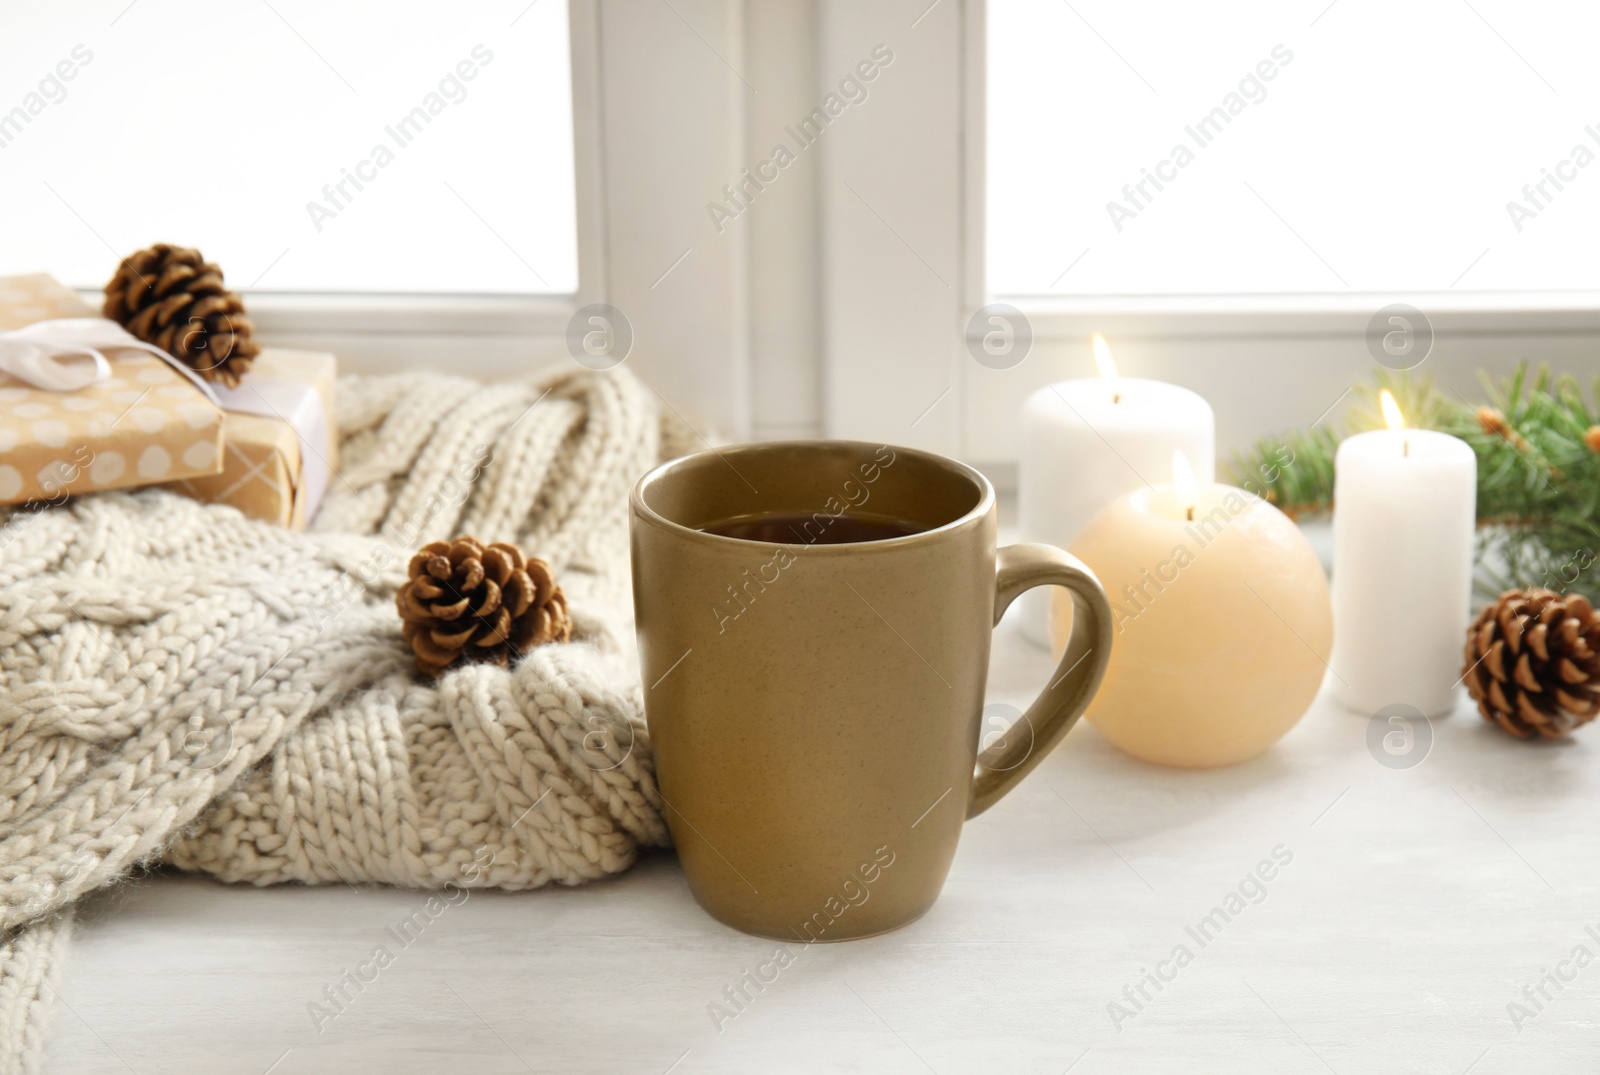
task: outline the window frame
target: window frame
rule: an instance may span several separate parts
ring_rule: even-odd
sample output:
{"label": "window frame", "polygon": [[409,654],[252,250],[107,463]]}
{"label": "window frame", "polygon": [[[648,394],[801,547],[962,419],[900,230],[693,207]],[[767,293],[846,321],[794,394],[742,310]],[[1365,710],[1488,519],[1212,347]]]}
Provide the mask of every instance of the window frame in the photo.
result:
{"label": "window frame", "polygon": [[[893,439],[965,458],[1010,486],[1020,448],[1017,416],[1028,393],[1054,380],[1094,375],[1087,341],[1097,331],[1114,340],[1126,374],[1171,378],[1200,391],[1218,407],[1222,458],[1268,426],[1309,426],[1338,403],[1329,386],[1349,384],[1376,364],[1364,345],[1368,322],[1381,307],[1403,301],[1425,312],[1434,330],[1436,360],[1428,367],[1446,388],[1472,394],[1479,366],[1502,373],[1522,357],[1571,369],[1574,354],[1600,347],[1600,292],[1575,292],[1086,297],[988,294],[984,278],[986,0],[946,0],[922,12],[906,48],[926,49],[933,62],[907,64],[893,74],[912,83],[831,145],[822,215],[829,222],[823,272],[827,282],[825,424],[830,435]],[[1007,303],[1021,312],[1032,331],[1032,347],[1020,365],[999,371],[983,367],[966,352],[967,325],[989,303]],[[874,174],[873,207],[927,203],[930,191],[960,211],[947,219],[908,222],[885,211],[877,222],[861,211],[861,199],[844,181],[857,174]],[[843,57],[859,50],[871,18],[848,10],[847,0],[825,0],[823,56]],[[875,147],[895,142],[895,129],[918,131],[919,168],[873,167]],[[1282,410],[1270,423],[1228,403],[1231,396],[1261,404],[1263,372],[1287,368],[1296,375],[1279,378],[1273,397]],[[876,387],[878,399],[855,390],[862,384]],[[919,272],[907,249],[930,270]]]}
{"label": "window frame", "polygon": [[[272,345],[330,351],[338,356],[342,372],[377,373],[426,368],[486,379],[522,376],[570,359],[566,339],[569,322],[587,304],[606,303],[622,311],[632,324],[634,343],[626,362],[698,429],[716,429],[735,437],[749,434],[750,401],[743,317],[743,240],[703,244],[704,196],[736,172],[744,108],[733,70],[708,70],[701,48],[719,50],[736,64],[742,47],[740,4],[732,0],[681,0],[642,8],[622,0],[568,0],[571,59],[579,289],[571,295],[472,295],[246,291],[243,297],[261,336]],[[684,117],[668,146],[642,136],[662,113]],[[714,248],[676,264],[678,252],[698,246]],[[86,290],[84,297],[98,307],[100,295]],[[664,37],[681,47],[656,48]]]}
{"label": "window frame", "polygon": [[[986,0],[906,0],[865,6],[848,0],[674,0],[670,7],[617,0],[568,0],[572,63],[579,287],[574,295],[490,296],[246,292],[247,305],[264,338],[275,344],[333,351],[347,373],[433,368],[486,379],[521,376],[567,360],[566,327],[582,306],[605,302],[625,312],[635,332],[628,365],[708,438],[842,436],[911,445],[954,455],[985,468],[1004,489],[1014,481],[1019,411],[1027,393],[1046,383],[1089,373],[1087,338],[1095,331],[1112,338],[1126,373],[1177,380],[1205,394],[1217,406],[1223,454],[1265,424],[1258,411],[1271,404],[1277,426],[1308,425],[1373,364],[1362,343],[1370,315],[1390,301],[1407,301],[1430,314],[1449,386],[1470,394],[1479,364],[1499,372],[1520,356],[1573,368],[1574,358],[1600,348],[1600,293],[1067,298],[987,295],[984,268]],[[882,42],[898,57],[871,85],[871,96],[830,128],[776,187],[723,230],[707,221],[707,200],[768,153],[787,125],[821,103],[835,83]],[[1009,370],[984,369],[967,353],[967,325],[990,302],[1009,302],[1028,319],[1034,342],[1024,362]],[[1287,361],[1296,371],[1268,392],[1260,381]]]}

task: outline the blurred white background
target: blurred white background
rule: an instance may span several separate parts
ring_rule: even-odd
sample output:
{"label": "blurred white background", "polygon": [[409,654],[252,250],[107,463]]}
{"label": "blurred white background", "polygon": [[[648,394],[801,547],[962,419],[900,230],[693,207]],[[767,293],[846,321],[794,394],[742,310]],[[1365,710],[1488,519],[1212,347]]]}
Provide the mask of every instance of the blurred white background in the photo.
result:
{"label": "blurred white background", "polygon": [[[1581,146],[1600,155],[1599,110],[1600,72],[1588,56],[1600,32],[1600,6],[1574,2],[1528,4],[1499,0],[1413,0],[1399,5],[1340,0],[1307,5],[1258,0],[1229,3],[997,0],[989,5],[988,77],[987,272],[993,294],[1123,295],[1481,290],[1567,290],[1600,286],[1600,265],[1585,238],[1600,233],[1600,161],[1563,169],[1577,178],[1518,233],[1505,206]],[[1118,233],[1106,208],[1182,143],[1196,158]],[[1252,99],[1203,150],[1185,134],[1280,45],[1293,59],[1239,96]]]}
{"label": "blurred white background", "polygon": [[[0,121],[32,93],[54,99],[15,133],[0,129],[0,274],[47,271],[74,286],[97,287],[110,277],[119,257],[157,240],[196,246],[224,268],[231,286],[266,291],[407,292],[500,294],[569,293],[577,288],[572,92],[567,5],[553,0],[463,4],[400,0],[329,4],[306,0],[205,3],[195,0],[115,0],[109,3],[0,5]],[[388,167],[361,166],[373,179],[318,230],[307,207],[381,146],[395,154]],[[383,130],[429,102],[438,112],[403,149]],[[93,56],[67,81],[39,88],[80,44]],[[455,69],[464,60],[474,77],[462,81]]]}

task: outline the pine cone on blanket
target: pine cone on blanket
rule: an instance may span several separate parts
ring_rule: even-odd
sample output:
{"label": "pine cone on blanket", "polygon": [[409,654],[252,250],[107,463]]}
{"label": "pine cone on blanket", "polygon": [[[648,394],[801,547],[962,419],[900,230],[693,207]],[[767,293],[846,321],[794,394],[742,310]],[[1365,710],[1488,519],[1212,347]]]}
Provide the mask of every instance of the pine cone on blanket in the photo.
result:
{"label": "pine cone on blanket", "polygon": [[486,547],[472,537],[464,536],[449,542],[437,541],[422,548],[410,561],[407,580],[396,599],[404,634],[413,649],[419,671],[433,679],[458,661],[492,661],[503,666],[537,644],[568,641],[572,632],[565,596],[544,560],[525,557],[517,547],[499,542]]}
{"label": "pine cone on blanket", "polygon": [[222,270],[194,249],[158,244],[125,257],[106,287],[102,315],[123,325],[131,334],[168,352],[190,366],[200,377],[235,387],[260,350],[239,296],[224,286]]}

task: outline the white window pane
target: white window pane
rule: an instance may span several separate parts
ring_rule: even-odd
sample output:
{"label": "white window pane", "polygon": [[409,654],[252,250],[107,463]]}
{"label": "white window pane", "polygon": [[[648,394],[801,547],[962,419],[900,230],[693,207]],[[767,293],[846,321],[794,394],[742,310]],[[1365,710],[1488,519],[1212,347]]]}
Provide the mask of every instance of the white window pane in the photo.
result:
{"label": "white window pane", "polygon": [[573,292],[577,282],[570,63],[566,5],[560,0],[460,3],[279,0],[218,4],[187,0],[126,0],[111,4],[7,5],[0,9],[0,273],[47,271],[76,286],[100,286],[120,257],[154,241],[196,246],[223,268],[232,287],[281,291],[484,293]]}
{"label": "white window pane", "polygon": [[[989,3],[987,224],[989,285],[993,293],[1091,295],[1483,290],[1564,290],[1600,287],[1600,262],[1591,244],[1600,227],[1600,72],[1589,53],[1600,34],[1600,8],[1570,0],[1433,0],[1406,4],[1161,0],[1135,4],[1097,0],[993,0]],[[1125,189],[1159,170],[1171,178],[1128,199]],[[1225,109],[1214,138],[1196,128],[1214,107]],[[1108,203],[1121,204],[1129,214],[1114,222]],[[1511,201],[1529,210],[1514,221]],[[1180,168],[1180,145],[1194,158]]]}

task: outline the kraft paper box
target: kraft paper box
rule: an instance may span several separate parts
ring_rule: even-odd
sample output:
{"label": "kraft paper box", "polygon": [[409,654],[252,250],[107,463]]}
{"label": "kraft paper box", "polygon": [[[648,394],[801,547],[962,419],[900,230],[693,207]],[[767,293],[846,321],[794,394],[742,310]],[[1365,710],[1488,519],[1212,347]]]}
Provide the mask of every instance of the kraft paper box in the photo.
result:
{"label": "kraft paper box", "polygon": [[[0,373],[0,504],[12,504],[214,474],[222,467],[222,411],[182,374],[156,355],[127,348],[102,348],[110,367],[110,377],[66,393],[41,389],[7,373]],[[0,278],[0,334],[46,320],[100,316],[73,291],[45,274]]]}
{"label": "kraft paper box", "polygon": [[[223,426],[223,469],[220,474],[188,479],[175,485],[179,490],[202,501],[229,504],[253,518],[303,530],[338,459],[335,411],[336,361],[334,355],[264,347],[237,389],[222,391],[224,407],[228,407]],[[308,387],[316,399],[296,398],[284,388],[295,388],[303,398]],[[257,414],[234,410],[234,400]],[[309,412],[320,404],[320,418]],[[314,472],[321,471],[320,483]]]}

